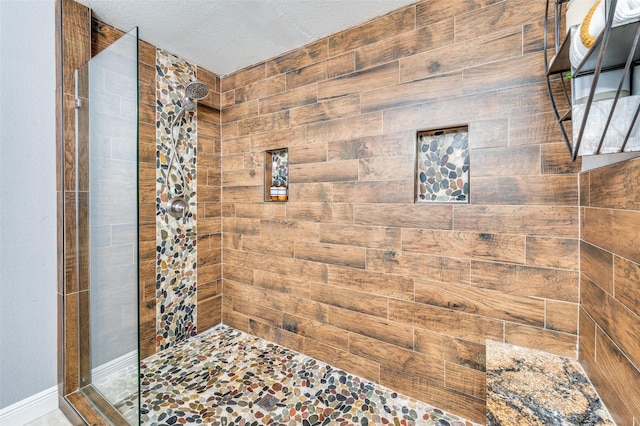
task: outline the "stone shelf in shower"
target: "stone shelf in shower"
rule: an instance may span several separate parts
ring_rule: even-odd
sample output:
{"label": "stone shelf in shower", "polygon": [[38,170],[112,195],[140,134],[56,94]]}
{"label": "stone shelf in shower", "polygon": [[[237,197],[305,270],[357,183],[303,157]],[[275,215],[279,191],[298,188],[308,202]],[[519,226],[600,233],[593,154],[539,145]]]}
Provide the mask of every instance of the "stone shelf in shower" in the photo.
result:
{"label": "stone shelf in shower", "polygon": [[269,150],[265,151],[264,190],[264,202],[287,202],[289,194],[289,165],[288,148],[278,148],[280,149]]}
{"label": "stone shelf in shower", "polygon": [[494,341],[487,340],[486,351],[487,386],[487,426],[512,425],[570,425],[593,426],[615,426],[614,422],[577,360],[546,352]]}

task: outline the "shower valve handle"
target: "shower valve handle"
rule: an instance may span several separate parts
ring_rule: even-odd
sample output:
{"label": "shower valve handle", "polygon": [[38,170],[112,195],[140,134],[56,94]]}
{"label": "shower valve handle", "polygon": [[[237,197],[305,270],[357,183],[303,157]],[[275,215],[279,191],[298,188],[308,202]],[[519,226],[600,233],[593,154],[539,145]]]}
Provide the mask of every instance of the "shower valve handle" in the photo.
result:
{"label": "shower valve handle", "polygon": [[185,217],[188,211],[188,205],[186,201],[181,197],[177,197],[169,201],[167,208],[169,214],[173,217],[179,219]]}

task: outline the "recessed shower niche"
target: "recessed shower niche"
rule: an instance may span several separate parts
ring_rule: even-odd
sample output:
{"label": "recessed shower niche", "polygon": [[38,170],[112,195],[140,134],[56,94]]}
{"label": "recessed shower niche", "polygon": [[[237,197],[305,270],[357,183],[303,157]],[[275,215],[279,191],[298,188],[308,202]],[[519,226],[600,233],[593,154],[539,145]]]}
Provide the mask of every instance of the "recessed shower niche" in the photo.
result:
{"label": "recessed shower niche", "polygon": [[469,203],[469,161],[468,126],[445,129],[424,131],[417,132],[417,144],[415,190],[415,203]]}
{"label": "recessed shower niche", "polygon": [[264,201],[273,202],[284,202],[288,200],[289,190],[289,165],[288,148],[281,148],[274,150],[269,150],[265,151],[265,170]]}

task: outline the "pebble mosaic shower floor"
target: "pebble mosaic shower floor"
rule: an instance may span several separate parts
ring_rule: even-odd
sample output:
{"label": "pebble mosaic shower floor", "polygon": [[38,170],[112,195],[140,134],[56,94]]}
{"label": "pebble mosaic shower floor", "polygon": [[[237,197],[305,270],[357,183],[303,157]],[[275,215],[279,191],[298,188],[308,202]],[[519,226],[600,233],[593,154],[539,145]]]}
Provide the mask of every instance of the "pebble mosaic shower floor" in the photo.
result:
{"label": "pebble mosaic shower floor", "polygon": [[224,425],[406,425],[471,426],[475,424],[337,369],[317,360],[226,326],[221,325],[176,346],[146,359],[142,362],[141,407],[143,425],[166,425],[199,424]]}

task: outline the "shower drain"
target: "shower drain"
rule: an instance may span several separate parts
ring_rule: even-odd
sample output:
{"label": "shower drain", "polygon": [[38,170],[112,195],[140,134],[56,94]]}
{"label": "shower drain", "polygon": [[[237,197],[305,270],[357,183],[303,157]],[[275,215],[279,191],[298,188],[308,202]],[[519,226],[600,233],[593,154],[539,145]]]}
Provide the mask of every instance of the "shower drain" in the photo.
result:
{"label": "shower drain", "polygon": [[270,394],[266,394],[268,395],[263,396],[258,403],[258,407],[259,406],[265,410],[271,410],[280,401],[276,396]]}

